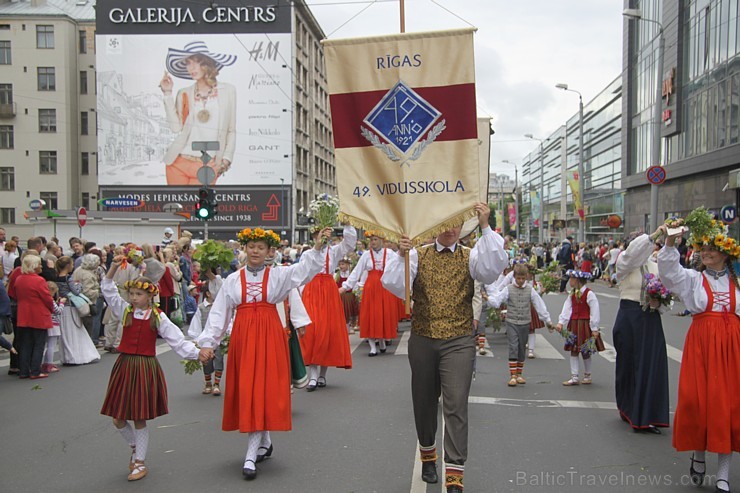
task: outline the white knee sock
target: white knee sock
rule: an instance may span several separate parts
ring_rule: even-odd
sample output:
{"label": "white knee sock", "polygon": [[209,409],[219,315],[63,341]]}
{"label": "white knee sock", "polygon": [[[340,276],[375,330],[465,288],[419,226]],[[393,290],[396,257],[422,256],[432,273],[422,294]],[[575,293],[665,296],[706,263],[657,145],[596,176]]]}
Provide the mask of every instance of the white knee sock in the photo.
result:
{"label": "white knee sock", "polygon": [[[729,477],[732,454],[718,454],[718,461],[717,480],[721,480],[728,481]],[[715,482],[716,486],[723,490],[728,487],[728,483],[723,482],[719,483]]]}
{"label": "white knee sock", "polygon": [[43,362],[45,364],[52,364],[53,360],[54,354],[59,336],[48,336],[47,340],[46,351],[44,355]]}
{"label": "white knee sock", "polygon": [[590,357],[586,359],[584,359],[584,371],[585,373],[590,375],[591,374],[592,362],[592,358]]}
{"label": "white knee sock", "polygon": [[258,448],[269,449],[272,443],[269,431],[266,431],[261,433],[261,438],[260,447]]}
{"label": "white knee sock", "polygon": [[533,351],[535,349],[536,333],[532,333],[528,335],[528,347],[529,351]]}
{"label": "white knee sock", "polygon": [[145,459],[148,448],[149,434],[148,426],[140,429],[134,429],[133,433],[135,438],[136,451],[135,452],[135,460],[143,462]]}
{"label": "white knee sock", "polygon": [[381,350],[385,350],[386,348],[386,343],[385,339],[381,339],[379,342],[379,347]]}
{"label": "white knee sock", "polygon": [[258,450],[263,437],[262,438],[263,432],[253,432],[248,434],[248,447],[245,458],[244,467],[250,469],[254,470]]}
{"label": "white knee sock", "polygon": [[325,379],[328,368],[327,366],[321,366],[320,369],[320,377],[324,377]]}
{"label": "white knee sock", "polygon": [[116,428],[117,430],[130,446],[133,447],[137,444],[134,436],[134,431],[132,427],[128,421],[123,428]]}
{"label": "white knee sock", "polygon": [[308,375],[309,381],[313,380],[316,381],[318,377],[318,369],[317,365],[310,365],[308,369]]}
{"label": "white knee sock", "polygon": [[374,339],[368,339],[369,344],[371,349],[371,352],[376,353],[377,353],[377,347],[376,343]]}
{"label": "white knee sock", "polygon": [[571,374],[576,377],[578,377],[579,373],[579,360],[578,356],[570,356],[570,364]]}

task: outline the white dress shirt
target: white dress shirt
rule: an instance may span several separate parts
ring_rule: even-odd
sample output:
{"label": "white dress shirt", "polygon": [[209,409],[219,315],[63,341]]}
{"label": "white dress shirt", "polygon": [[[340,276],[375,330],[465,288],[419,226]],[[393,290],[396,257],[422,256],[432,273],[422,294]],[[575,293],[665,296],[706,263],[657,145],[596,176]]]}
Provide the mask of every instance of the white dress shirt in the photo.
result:
{"label": "white dress shirt", "polygon": [[[586,300],[590,310],[590,314],[589,325],[592,331],[599,331],[600,315],[600,310],[597,298],[593,291],[589,289]],[[564,326],[568,326],[572,312],[572,295],[569,294],[565,301],[565,302],[558,320],[558,323]],[[578,289],[578,297],[582,296],[583,290],[588,288],[584,287]]]}

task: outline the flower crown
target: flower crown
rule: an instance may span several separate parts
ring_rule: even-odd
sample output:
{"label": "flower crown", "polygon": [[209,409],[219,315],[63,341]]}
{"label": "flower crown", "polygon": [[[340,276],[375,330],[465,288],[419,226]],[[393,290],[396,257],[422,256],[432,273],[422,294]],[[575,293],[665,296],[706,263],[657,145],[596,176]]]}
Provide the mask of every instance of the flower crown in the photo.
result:
{"label": "flower crown", "polygon": [[524,258],[519,258],[521,259],[513,259],[511,263],[512,265],[512,266],[520,264],[528,264],[528,260]]}
{"label": "flower crown", "polygon": [[148,281],[134,280],[124,282],[124,289],[127,291],[133,288],[145,291],[155,296],[159,291],[157,287],[154,283]]}
{"label": "flower crown", "polygon": [[697,235],[692,234],[689,239],[695,251],[701,250],[702,246],[709,246],[731,257],[740,258],[740,245],[732,238],[727,235],[727,227],[719,221],[712,219],[711,224],[711,228],[700,237]]}
{"label": "flower crown", "polygon": [[237,235],[238,241],[243,245],[245,245],[251,241],[263,241],[270,247],[278,247],[280,244],[280,236],[270,229],[266,230],[258,227],[256,228],[246,228],[240,231]]}
{"label": "flower crown", "polygon": [[566,271],[566,276],[571,277],[573,277],[579,279],[589,280],[593,277],[592,276],[590,272],[579,271],[571,269],[570,269]]}
{"label": "flower crown", "polygon": [[369,238],[375,236],[380,238],[384,238],[384,236],[380,231],[372,230],[366,230],[363,235],[367,238]]}

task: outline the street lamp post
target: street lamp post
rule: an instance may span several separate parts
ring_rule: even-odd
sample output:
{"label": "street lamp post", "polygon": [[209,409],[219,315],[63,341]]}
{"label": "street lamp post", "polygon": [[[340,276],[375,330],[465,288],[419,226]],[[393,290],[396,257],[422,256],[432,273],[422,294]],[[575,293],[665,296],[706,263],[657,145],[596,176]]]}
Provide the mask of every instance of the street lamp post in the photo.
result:
{"label": "street lamp post", "polygon": [[544,230],[544,152],[543,145],[545,140],[533,136],[533,134],[525,134],[524,137],[530,139],[540,141],[540,199],[539,228],[540,236],[539,241],[544,245],[545,241]]}
{"label": "street lamp post", "polygon": [[[664,29],[662,24],[655,20],[643,18],[641,9],[624,9],[623,15],[631,20],[640,20],[653,23],[657,25],[659,29],[658,36],[658,49],[656,55],[656,93],[653,110],[653,125],[651,153],[651,165],[661,166],[661,138],[662,90],[663,62],[663,55],[665,46]],[[650,221],[649,225],[650,231],[655,231],[658,226],[658,185],[651,184],[650,193]]]}
{"label": "street lamp post", "polygon": [[554,87],[567,91],[577,93],[579,98],[579,142],[578,177],[579,191],[581,199],[581,205],[584,211],[584,215],[582,218],[579,213],[578,243],[586,242],[585,235],[585,215],[584,160],[584,133],[583,128],[584,122],[583,107],[584,109],[582,94],[578,91],[573,89],[569,89],[568,84],[560,83]]}

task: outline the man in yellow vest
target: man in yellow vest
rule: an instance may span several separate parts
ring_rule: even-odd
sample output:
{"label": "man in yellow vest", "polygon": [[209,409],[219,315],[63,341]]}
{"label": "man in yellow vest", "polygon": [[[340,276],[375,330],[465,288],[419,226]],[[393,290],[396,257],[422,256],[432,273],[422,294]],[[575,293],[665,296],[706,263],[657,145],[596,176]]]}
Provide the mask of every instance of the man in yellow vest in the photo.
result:
{"label": "man in yellow vest", "polygon": [[490,210],[487,204],[481,202],[475,206],[483,236],[472,249],[458,244],[461,226],[455,227],[440,234],[432,244],[415,249],[405,234],[400,241],[398,254],[390,256],[382,280],[384,287],[402,299],[405,295],[404,253],[410,252],[410,280],[413,291],[414,308],[411,334],[408,345],[408,355],[412,376],[412,400],[422,465],[422,479],[428,483],[437,483],[436,458],[437,404],[441,394],[445,421],[444,452],[446,492],[451,493],[462,493],[464,466],[467,456],[468,418],[468,400],[476,348],[473,326],[473,308],[474,280],[487,284],[494,282],[508,264],[508,256],[504,250],[504,239],[490,228],[488,221]]}

